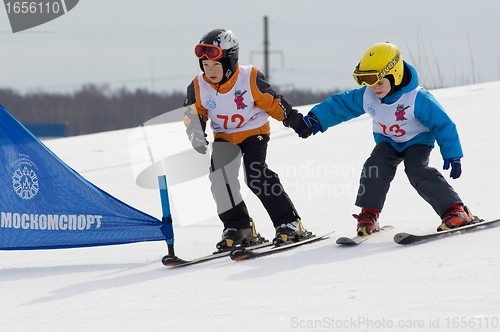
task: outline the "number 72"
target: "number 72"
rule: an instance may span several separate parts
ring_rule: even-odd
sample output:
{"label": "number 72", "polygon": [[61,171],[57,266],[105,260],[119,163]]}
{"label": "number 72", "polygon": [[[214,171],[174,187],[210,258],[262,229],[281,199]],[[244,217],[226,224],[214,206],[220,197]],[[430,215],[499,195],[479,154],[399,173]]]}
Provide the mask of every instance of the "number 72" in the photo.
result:
{"label": "number 72", "polygon": [[[238,114],[233,114],[231,117],[231,122],[234,123],[238,121],[239,121],[238,125],[234,128],[240,128],[244,121],[244,117],[242,115]],[[228,125],[229,117],[228,115],[219,115],[218,113],[217,118],[221,119],[225,120],[224,121],[223,125],[224,129],[228,129]]]}

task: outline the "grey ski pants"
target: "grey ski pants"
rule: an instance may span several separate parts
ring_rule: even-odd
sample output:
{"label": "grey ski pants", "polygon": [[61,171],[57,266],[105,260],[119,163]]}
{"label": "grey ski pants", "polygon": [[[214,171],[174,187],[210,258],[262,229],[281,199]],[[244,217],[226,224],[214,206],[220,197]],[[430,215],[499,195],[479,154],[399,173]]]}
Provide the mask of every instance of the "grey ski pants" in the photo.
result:
{"label": "grey ski pants", "polygon": [[299,217],[291,200],[285,191],[276,173],[269,169],[266,163],[267,146],[269,139],[269,135],[256,135],[248,138],[238,145],[230,143],[219,138],[214,141],[209,178],[211,182],[211,190],[216,203],[219,216],[225,227],[244,228],[250,227],[250,217],[245,203],[240,193],[240,188],[238,177],[241,161],[243,160],[246,184],[259,199],[268,213],[275,227],[295,220]]}

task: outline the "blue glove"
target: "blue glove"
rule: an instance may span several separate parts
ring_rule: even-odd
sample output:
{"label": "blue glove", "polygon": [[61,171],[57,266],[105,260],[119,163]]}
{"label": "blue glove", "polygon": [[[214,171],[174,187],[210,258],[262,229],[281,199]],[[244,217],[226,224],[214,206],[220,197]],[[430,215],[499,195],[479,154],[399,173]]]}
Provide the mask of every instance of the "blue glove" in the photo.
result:
{"label": "blue glove", "polygon": [[462,172],[461,167],[461,158],[453,158],[451,159],[445,159],[444,162],[443,170],[447,170],[451,167],[450,177],[454,179],[455,179],[459,178]]}
{"label": "blue glove", "polygon": [[318,120],[314,114],[310,113],[309,114],[303,117],[302,121],[301,121],[296,125],[294,129],[297,134],[304,139],[309,137],[311,134],[314,135],[320,131],[321,127]]}

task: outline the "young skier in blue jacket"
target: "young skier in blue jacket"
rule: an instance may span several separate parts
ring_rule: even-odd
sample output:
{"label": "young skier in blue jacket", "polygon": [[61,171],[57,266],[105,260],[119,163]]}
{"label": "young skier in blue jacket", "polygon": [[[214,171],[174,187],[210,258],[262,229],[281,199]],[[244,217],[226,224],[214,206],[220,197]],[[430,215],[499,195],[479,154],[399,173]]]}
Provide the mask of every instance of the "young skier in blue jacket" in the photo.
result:
{"label": "young skier in blue jacket", "polygon": [[367,49],[352,75],[361,88],[337,94],[312,108],[306,117],[299,114],[285,121],[286,125],[293,127],[300,137],[305,138],[366,113],[373,118],[373,132],[376,145],[371,154],[364,164],[356,204],[362,210],[359,215],[352,215],[358,220],[357,229],[359,235],[367,235],[379,229],[378,218],[383,207],[390,184],[395,175],[397,166],[404,161],[406,175],[410,182],[424,200],[428,202],[442,219],[438,231],[459,227],[472,222],[471,215],[458,195],[437,169],[428,166],[430,153],[436,140],[444,160],[444,169],[451,169],[450,178],[457,179],[461,174],[461,160],[463,154],[456,126],[430,92],[419,86],[416,70],[402,59],[400,52],[395,45],[388,43],[378,43]]}

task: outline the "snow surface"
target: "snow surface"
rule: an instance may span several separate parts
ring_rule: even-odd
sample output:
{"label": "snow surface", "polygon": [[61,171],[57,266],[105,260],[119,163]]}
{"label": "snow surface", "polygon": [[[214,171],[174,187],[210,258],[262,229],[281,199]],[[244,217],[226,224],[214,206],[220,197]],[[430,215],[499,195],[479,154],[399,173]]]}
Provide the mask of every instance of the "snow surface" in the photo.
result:
{"label": "snow surface", "polygon": [[[354,203],[361,166],[374,146],[370,117],[363,116],[305,140],[297,138],[293,131],[272,120],[273,133],[268,152],[268,165],[277,172],[302,217],[305,227],[319,234],[335,230],[330,239],[277,255],[243,262],[234,262],[227,258],[180,269],[168,269],[159,262],[167,250],[164,241],[90,248],[30,251],[0,251],[0,331],[222,331],[494,331],[500,328],[499,240],[500,228],[471,232],[420,245],[402,246],[395,244],[392,238],[397,231],[431,232],[441,221],[409,184],[400,165],[379,222],[395,226],[395,230],[383,234],[357,247],[345,248],[335,244],[336,237],[354,234],[356,223],[350,214],[360,212]],[[485,219],[497,218],[499,148],[498,123],[500,119],[500,81],[432,91],[457,124],[465,153],[462,178],[449,181],[474,213]],[[129,156],[129,138],[134,129],[44,141],[46,145],[70,166],[99,187],[127,203],[152,215],[162,216],[158,190],[137,187]],[[169,187],[177,220],[182,214],[179,210],[205,210],[208,219],[183,226],[181,221],[175,220],[176,254],[187,259],[210,253],[219,239],[223,227],[215,216],[213,202],[194,199],[186,206],[174,202],[181,191]],[[260,233],[270,239],[273,235],[272,224],[258,200],[249,194],[246,201]],[[187,146],[183,124],[164,124],[164,145]],[[431,156],[431,165],[442,169],[442,160],[437,147]],[[311,105],[299,108],[305,114]]]}

